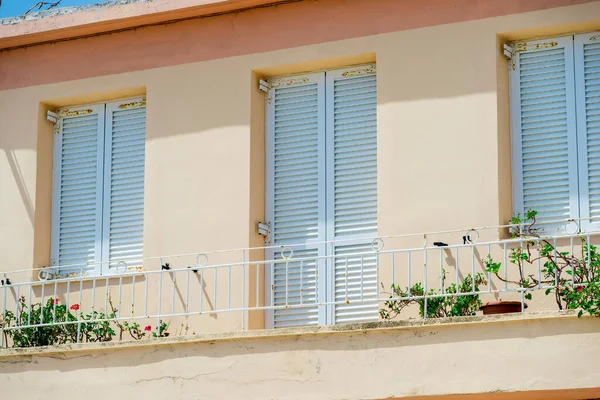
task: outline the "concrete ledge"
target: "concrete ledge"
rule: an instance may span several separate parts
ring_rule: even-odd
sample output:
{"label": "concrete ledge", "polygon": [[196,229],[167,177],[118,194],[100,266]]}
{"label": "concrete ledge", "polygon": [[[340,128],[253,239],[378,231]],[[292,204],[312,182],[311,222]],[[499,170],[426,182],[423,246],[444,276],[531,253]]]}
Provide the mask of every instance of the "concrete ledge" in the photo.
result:
{"label": "concrete ledge", "polygon": [[154,341],[63,346],[45,349],[6,350],[0,360],[0,382],[2,397],[35,399],[64,397],[65,389],[71,398],[98,400],[109,398],[208,399],[348,400],[417,398],[421,396],[478,395],[473,399],[580,399],[600,396],[600,319],[590,317],[580,318],[569,312],[553,312],[462,318],[263,331],[162,339]]}
{"label": "concrete ledge", "polygon": [[[220,341],[268,339],[312,335],[324,335],[361,332],[366,334],[372,331],[429,328],[433,326],[441,328],[450,326],[480,324],[508,323],[563,318],[577,319],[577,312],[570,311],[554,311],[502,314],[487,316],[475,316],[421,319],[394,321],[385,321],[369,323],[326,326],[312,326],[278,329],[258,330],[192,335],[165,338],[149,339],[137,341],[119,341],[73,344],[43,347],[0,349],[0,358],[27,355],[36,355],[80,351],[90,351],[145,347],[149,346],[183,344],[206,343],[212,343]],[[587,315],[581,318],[592,318]]]}

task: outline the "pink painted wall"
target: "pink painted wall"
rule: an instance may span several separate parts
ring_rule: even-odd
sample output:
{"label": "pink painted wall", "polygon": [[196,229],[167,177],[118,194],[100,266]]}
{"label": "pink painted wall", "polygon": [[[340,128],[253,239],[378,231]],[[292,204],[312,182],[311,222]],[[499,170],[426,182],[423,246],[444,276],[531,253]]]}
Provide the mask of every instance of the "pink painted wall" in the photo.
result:
{"label": "pink painted wall", "polygon": [[314,0],[276,6],[207,18],[198,19],[81,39],[0,52],[0,90],[65,81],[248,54],[389,32],[464,21],[590,2],[594,0],[379,0]]}

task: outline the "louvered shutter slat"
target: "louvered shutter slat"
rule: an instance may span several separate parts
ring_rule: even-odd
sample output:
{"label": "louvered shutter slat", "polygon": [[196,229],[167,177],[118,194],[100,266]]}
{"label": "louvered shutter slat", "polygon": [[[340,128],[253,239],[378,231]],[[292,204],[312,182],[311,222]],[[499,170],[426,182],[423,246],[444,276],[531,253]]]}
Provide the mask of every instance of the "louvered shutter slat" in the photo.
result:
{"label": "louvered shutter slat", "polygon": [[[327,185],[328,195],[328,239],[338,241],[334,247],[335,259],[330,261],[331,281],[329,300],[336,304],[332,308],[331,323],[354,323],[378,320],[378,309],[377,258],[371,247],[372,240],[377,236],[377,104],[376,75],[372,73],[353,75],[341,70],[327,73],[328,111],[327,131],[329,168]],[[356,67],[351,70],[361,70]]]}
{"label": "louvered shutter slat", "polygon": [[577,189],[576,149],[575,130],[573,63],[572,54],[572,42],[570,38],[554,39],[550,44],[533,42],[519,51],[513,60],[513,67],[511,71],[511,92],[513,127],[513,155],[515,162],[513,181],[515,185],[513,192],[516,212],[523,213],[530,209],[538,211],[538,221],[542,223],[554,220],[565,220],[578,216]]}
{"label": "louvered shutter slat", "polygon": [[142,265],[143,253],[145,146],[146,109],[143,101],[128,101],[125,107],[122,102],[107,104],[107,121],[105,175],[104,252],[105,260],[108,260],[108,273],[120,272],[127,268],[134,268]]}
{"label": "louvered shutter slat", "polygon": [[267,184],[269,196],[267,213],[272,224],[272,245],[301,245],[293,247],[293,257],[287,262],[281,262],[281,253],[270,251],[269,259],[279,260],[274,264],[271,278],[273,289],[273,305],[277,307],[289,307],[273,310],[273,327],[281,327],[316,324],[325,317],[317,305],[318,287],[317,270],[322,262],[314,259],[301,264],[297,259],[322,256],[322,246],[309,244],[325,240],[324,221],[325,217],[324,202],[324,78],[322,73],[295,78],[290,85],[288,79],[275,84],[269,95],[267,122],[268,136],[267,157],[269,163]]}
{"label": "louvered shutter slat", "polygon": [[[333,172],[332,177],[334,238],[339,239],[359,233],[374,237],[377,233],[377,217],[376,208],[377,186],[376,172],[377,160],[376,99],[376,75],[371,74],[350,78],[331,78],[331,112],[333,120],[330,122],[333,145]],[[359,106],[349,106],[357,97],[364,102]],[[354,213],[350,211],[353,205],[360,208],[364,208],[362,213]],[[346,139],[349,129],[354,133],[354,140]],[[344,179],[351,175],[351,180]]]}
{"label": "louvered shutter slat", "polygon": [[98,273],[100,269],[101,247],[101,204],[103,153],[104,106],[90,106],[79,109],[64,110],[59,123],[59,134],[55,136],[53,192],[52,236],[52,264],[59,266],[58,272],[62,275]]}

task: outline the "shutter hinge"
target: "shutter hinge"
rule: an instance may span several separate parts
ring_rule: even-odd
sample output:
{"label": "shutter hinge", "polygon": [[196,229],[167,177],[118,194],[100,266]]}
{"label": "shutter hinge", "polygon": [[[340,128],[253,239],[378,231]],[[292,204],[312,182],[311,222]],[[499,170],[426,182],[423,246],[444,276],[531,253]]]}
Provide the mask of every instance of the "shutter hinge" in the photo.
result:
{"label": "shutter hinge", "polygon": [[49,110],[47,112],[47,120],[53,123],[57,123],[58,122],[59,114]]}
{"label": "shutter hinge", "polygon": [[271,84],[267,81],[262,79],[260,79],[259,84],[259,90],[264,91],[262,92],[268,93],[271,88]]}
{"label": "shutter hinge", "polygon": [[510,60],[513,56],[514,55],[514,51],[513,47],[509,46],[508,44],[504,44],[503,47],[503,53],[506,58]]}
{"label": "shutter hinge", "polygon": [[271,244],[271,223],[267,222],[267,223],[263,222],[259,222],[257,227],[258,229],[258,234],[264,236],[265,238],[265,243],[267,244]]}

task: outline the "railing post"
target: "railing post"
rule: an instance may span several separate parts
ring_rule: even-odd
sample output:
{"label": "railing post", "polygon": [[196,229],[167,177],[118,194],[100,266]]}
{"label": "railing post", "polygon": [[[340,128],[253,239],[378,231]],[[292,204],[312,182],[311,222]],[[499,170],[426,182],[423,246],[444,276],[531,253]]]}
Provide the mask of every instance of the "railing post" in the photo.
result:
{"label": "railing post", "polygon": [[246,250],[242,250],[242,278],[241,299],[242,317],[242,321],[241,328],[242,326],[242,331],[245,330],[245,320],[246,316],[245,303],[245,285],[246,281],[245,277],[246,265]]}
{"label": "railing post", "polygon": [[0,339],[2,347],[2,348],[7,347],[8,347],[8,343],[5,343],[5,328],[4,328],[6,323],[4,317],[5,319],[6,313],[6,297],[7,285],[3,285],[3,305],[2,310],[3,314],[2,315],[3,318],[0,325],[0,335],[1,339]]}
{"label": "railing post", "polygon": [[423,270],[424,278],[424,316],[425,320],[428,316],[427,311],[428,311],[427,286],[427,234],[424,234],[423,237],[424,241],[423,245],[424,253],[424,266]]}

